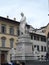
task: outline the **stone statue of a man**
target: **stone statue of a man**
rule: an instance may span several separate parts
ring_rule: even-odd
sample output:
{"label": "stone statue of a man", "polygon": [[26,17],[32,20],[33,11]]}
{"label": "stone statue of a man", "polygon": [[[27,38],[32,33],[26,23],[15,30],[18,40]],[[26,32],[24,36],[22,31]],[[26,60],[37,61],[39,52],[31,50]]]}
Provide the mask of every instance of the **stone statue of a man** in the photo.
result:
{"label": "stone statue of a man", "polygon": [[21,13],[22,19],[21,17],[20,24],[20,29],[19,27],[20,31],[20,35],[23,34],[25,34],[26,22],[26,18],[23,13]]}

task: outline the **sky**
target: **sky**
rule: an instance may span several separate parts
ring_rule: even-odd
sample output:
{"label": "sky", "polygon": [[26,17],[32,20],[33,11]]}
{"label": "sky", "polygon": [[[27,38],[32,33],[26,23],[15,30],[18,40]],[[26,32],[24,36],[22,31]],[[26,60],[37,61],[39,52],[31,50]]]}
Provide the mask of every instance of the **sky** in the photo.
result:
{"label": "sky", "polygon": [[17,21],[20,21],[21,17],[20,13],[23,12],[26,17],[26,22],[31,25],[35,28],[39,28],[48,24],[49,23],[48,18],[49,20],[48,15],[48,0],[0,0],[0,16],[5,17],[8,15],[10,19],[13,19],[15,17]]}

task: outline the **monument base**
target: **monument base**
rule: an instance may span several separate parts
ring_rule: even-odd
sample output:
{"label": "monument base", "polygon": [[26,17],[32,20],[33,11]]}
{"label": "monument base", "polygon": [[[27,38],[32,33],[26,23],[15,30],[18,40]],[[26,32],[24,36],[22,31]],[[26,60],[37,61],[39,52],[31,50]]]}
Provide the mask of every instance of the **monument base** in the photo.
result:
{"label": "monument base", "polygon": [[33,47],[32,49],[33,45],[33,42],[32,44],[31,39],[29,35],[30,34],[23,34],[25,35],[20,35],[18,38],[18,42],[16,46],[16,60],[33,60]]}

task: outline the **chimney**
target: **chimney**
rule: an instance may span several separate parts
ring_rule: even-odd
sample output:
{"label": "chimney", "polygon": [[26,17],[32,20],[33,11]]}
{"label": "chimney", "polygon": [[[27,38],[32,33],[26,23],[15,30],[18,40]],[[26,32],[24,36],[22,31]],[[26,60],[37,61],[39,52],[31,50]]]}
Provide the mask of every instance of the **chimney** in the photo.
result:
{"label": "chimney", "polygon": [[9,19],[9,16],[7,16],[7,19]]}
{"label": "chimney", "polygon": [[14,21],[16,21],[16,18],[14,18]]}

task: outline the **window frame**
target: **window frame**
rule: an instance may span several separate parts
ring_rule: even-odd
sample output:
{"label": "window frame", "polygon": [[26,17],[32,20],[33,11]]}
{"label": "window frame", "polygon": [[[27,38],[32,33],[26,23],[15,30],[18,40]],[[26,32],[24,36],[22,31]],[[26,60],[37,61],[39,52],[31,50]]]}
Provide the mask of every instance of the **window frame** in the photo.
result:
{"label": "window frame", "polygon": [[41,50],[43,53],[43,46],[41,46]]}
{"label": "window frame", "polygon": [[7,38],[3,37],[1,39],[2,47],[5,47],[6,39]]}
{"label": "window frame", "polygon": [[[1,24],[1,33],[4,33],[5,35],[6,31],[6,24]],[[4,32],[3,30],[4,28]]]}
{"label": "window frame", "polygon": [[10,26],[9,31],[10,35],[14,35],[14,26]]}
{"label": "window frame", "polygon": [[12,37],[10,40],[10,48],[13,48],[14,44],[14,39]]}

